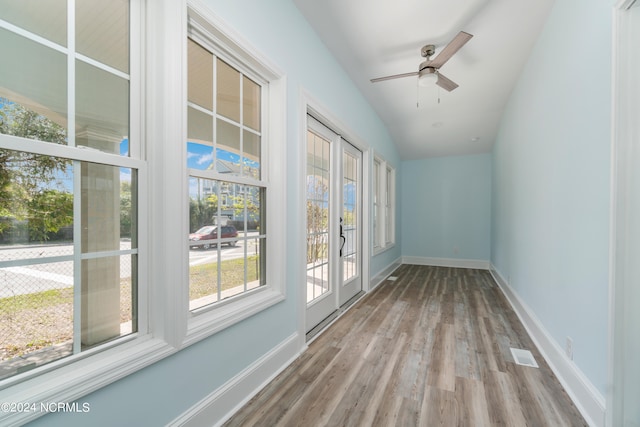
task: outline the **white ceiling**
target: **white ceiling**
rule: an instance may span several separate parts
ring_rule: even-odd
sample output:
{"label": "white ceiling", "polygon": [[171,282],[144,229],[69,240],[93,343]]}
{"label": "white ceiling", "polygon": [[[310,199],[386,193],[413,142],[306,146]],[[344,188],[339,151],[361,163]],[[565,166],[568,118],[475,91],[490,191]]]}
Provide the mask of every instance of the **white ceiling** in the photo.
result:
{"label": "white ceiling", "polygon": [[[341,64],[385,123],[403,159],[480,153],[490,151],[497,132],[499,122],[508,98],[548,14],[554,0],[293,0],[297,6]],[[418,88],[416,76],[370,84],[370,79],[388,75],[417,71],[421,62],[420,49],[425,44],[436,44],[436,55],[460,30],[475,35],[441,69],[442,74],[459,84],[458,88],[450,93],[436,86]]]}

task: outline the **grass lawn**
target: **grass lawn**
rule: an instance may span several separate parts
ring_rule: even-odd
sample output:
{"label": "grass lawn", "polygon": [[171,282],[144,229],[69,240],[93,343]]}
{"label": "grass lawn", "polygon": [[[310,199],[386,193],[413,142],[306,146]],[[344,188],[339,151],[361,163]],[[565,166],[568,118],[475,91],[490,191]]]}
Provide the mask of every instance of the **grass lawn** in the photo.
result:
{"label": "grass lawn", "polygon": [[[73,287],[68,288],[47,290],[42,292],[14,296],[0,299],[0,360],[7,360],[53,345],[73,340]],[[217,278],[218,262],[190,267],[190,284],[189,288],[190,300],[217,294]],[[245,281],[245,263],[243,258],[221,261],[221,291],[243,285]],[[122,278],[120,284],[120,322],[124,323],[131,320],[131,309],[132,303],[130,278]],[[259,280],[259,254],[247,257],[247,282]]]}
{"label": "grass lawn", "polygon": [[[73,337],[73,287],[48,290],[41,292],[14,296],[0,299],[0,360],[7,360],[53,345],[71,341]],[[120,323],[131,321],[131,278],[121,278],[120,283]]]}
{"label": "grass lawn", "polygon": [[[190,274],[189,299],[194,300],[199,298],[217,293],[217,279],[218,263],[214,262],[190,267]],[[221,292],[222,291],[243,285],[245,281],[244,273],[245,269],[245,263],[243,258],[222,261],[220,265]],[[254,255],[247,258],[247,282],[251,282],[259,279],[259,255]]]}

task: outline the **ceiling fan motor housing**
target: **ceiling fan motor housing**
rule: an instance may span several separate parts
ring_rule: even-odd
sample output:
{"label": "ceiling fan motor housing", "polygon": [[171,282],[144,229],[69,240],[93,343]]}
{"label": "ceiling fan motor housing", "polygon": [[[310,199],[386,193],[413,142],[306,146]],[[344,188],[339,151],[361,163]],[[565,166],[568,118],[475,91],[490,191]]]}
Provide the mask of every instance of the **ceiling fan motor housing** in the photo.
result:
{"label": "ceiling fan motor housing", "polygon": [[434,54],[435,52],[435,45],[431,44],[430,44],[423,46],[421,50],[421,56],[427,58],[428,58]]}
{"label": "ceiling fan motor housing", "polygon": [[427,74],[432,74],[436,73],[437,69],[434,67],[429,65],[430,61],[428,60],[423,62],[419,65],[419,69],[418,74],[420,76]]}

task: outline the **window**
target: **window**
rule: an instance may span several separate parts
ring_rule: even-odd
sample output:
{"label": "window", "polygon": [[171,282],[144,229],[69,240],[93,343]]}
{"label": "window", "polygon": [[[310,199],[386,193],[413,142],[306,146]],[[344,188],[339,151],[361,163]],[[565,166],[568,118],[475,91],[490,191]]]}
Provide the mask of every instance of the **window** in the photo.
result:
{"label": "window", "polygon": [[[283,76],[258,55],[233,41],[221,29],[219,24],[206,8],[194,2],[189,9],[189,22],[187,40],[187,92],[186,101],[187,123],[185,149],[185,161],[189,239],[183,248],[188,254],[189,264],[185,279],[188,283],[188,320],[185,344],[189,344],[220,330],[284,299],[285,291],[284,271],[285,267],[285,239],[286,215],[281,208],[285,205],[286,131],[286,82]],[[206,236],[196,236],[198,229],[209,225],[217,230]],[[224,227],[231,227],[231,233],[224,234]]]}
{"label": "window", "polygon": [[[215,46],[202,39],[200,43],[188,38],[188,110],[187,165],[189,170],[190,258],[201,260],[189,264],[189,293],[190,309],[195,310],[265,285],[266,240],[264,202],[266,186],[262,171],[262,103],[264,82],[240,66],[230,64],[215,52]],[[213,231],[207,234],[198,231],[207,226]],[[196,249],[209,251],[206,257]],[[235,190],[230,194],[224,193],[230,188]],[[224,232],[233,228],[233,232]]]}
{"label": "window", "polygon": [[373,175],[374,187],[373,202],[374,206],[373,213],[373,227],[374,231],[373,234],[374,250],[381,248],[381,238],[380,234],[381,228],[379,221],[382,216],[380,210],[381,210],[380,195],[380,180],[381,160],[377,158],[374,158],[374,166]]}
{"label": "window", "polygon": [[[0,56],[3,62],[0,75],[0,380],[28,372],[50,363],[75,356],[138,331],[138,230],[138,172],[144,162],[135,158],[140,142],[129,125],[132,64],[129,55],[129,1],[96,1],[3,2],[0,14]],[[67,6],[73,7],[73,13],[67,13]]]}
{"label": "window", "polygon": [[373,164],[374,204],[373,208],[374,222],[373,227],[374,239],[374,253],[378,253],[392,246],[395,242],[395,169],[379,156],[375,155]]}
{"label": "window", "polygon": [[394,226],[395,222],[394,215],[395,211],[394,208],[395,200],[394,202],[395,190],[395,170],[386,164],[385,175],[384,209],[385,229],[384,238],[385,246],[393,244],[395,240],[395,228]]}
{"label": "window", "polygon": [[[285,205],[286,80],[258,55],[234,41],[205,5],[189,2],[189,40],[187,44],[184,21],[163,19],[184,14],[184,3],[169,1],[86,0],[0,1],[0,210],[0,401],[41,402],[72,401],[285,299],[284,257],[269,255],[284,253],[285,217],[269,210]],[[0,425],[22,425],[43,413],[0,413]],[[187,64],[189,69],[188,98],[175,79]],[[202,229],[203,239],[189,241],[186,234]],[[157,244],[162,250],[148,251],[149,244]],[[142,16],[155,25],[144,26]]]}

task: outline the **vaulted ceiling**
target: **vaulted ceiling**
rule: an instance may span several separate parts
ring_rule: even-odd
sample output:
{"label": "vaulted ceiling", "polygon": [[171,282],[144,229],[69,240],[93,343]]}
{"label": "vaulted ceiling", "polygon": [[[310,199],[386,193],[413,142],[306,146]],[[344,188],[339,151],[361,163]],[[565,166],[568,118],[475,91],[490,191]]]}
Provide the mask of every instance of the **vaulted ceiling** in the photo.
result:
{"label": "vaulted ceiling", "polygon": [[[387,126],[403,159],[482,153],[491,150],[507,100],[522,70],[552,5],[552,0],[293,0],[297,6],[344,68]],[[369,79],[390,75],[418,71],[418,66],[424,60],[419,53],[425,44],[435,44],[437,55],[461,30],[474,35],[441,69],[442,74],[460,85],[451,93],[435,85],[419,87],[415,76],[373,83]]]}

